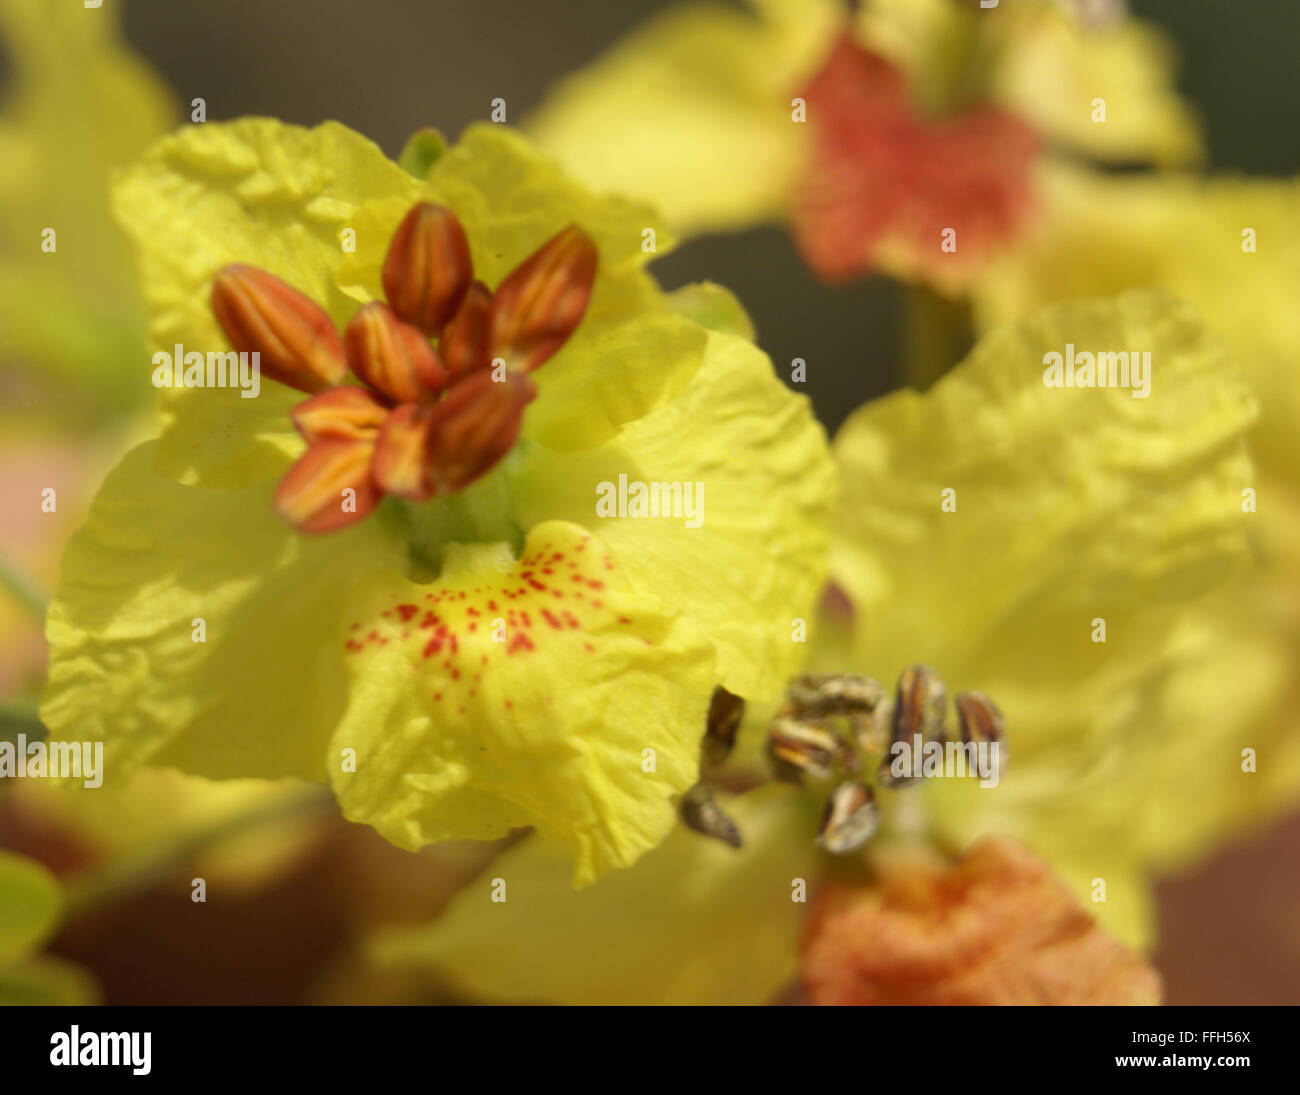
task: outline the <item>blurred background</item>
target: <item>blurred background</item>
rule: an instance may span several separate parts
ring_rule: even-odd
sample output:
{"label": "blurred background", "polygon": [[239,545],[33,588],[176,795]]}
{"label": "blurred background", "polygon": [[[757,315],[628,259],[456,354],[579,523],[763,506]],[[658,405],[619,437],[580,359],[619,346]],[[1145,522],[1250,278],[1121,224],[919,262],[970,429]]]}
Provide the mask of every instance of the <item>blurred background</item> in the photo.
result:
{"label": "blurred background", "polygon": [[[161,0],[128,0],[124,22],[126,40],[167,80],[186,116],[191,98],[204,98],[209,121],[260,113],[307,125],[334,118],[375,139],[392,156],[419,126],[434,125],[453,138],[471,121],[487,119],[493,98],[505,98],[510,123],[525,118],[556,79],[589,61],[665,3],[645,0],[235,0],[201,4]],[[219,955],[201,941],[167,935],[170,898],[147,897],[61,938],[53,949],[94,967],[111,1002],[291,1001],[319,982],[330,955],[350,931],[343,893],[361,883],[381,889],[399,874],[428,878],[428,866],[350,827],[315,842],[281,883],[245,897],[213,898],[233,950]],[[760,343],[779,366],[799,356],[808,362],[807,391],[829,431],[860,403],[900,384],[903,288],[878,276],[831,288],[814,280],[785,231],[773,228],[691,242],[653,267],[667,288],[707,278],[733,288],[755,319]],[[1300,825],[1297,815],[1249,842],[1226,849],[1191,875],[1161,883],[1157,964],[1165,978],[1168,1003],[1295,1003],[1300,995]],[[1276,176],[1300,174],[1300,65],[1300,4],[1277,0],[1132,0],[1133,12],[1162,24],[1178,44],[1183,62],[1179,88],[1202,112],[1214,169]],[[393,890],[392,906],[420,916],[443,899],[426,884],[424,893]],[[10,830],[5,842],[50,854],[53,834]],[[0,87],[8,67],[0,54]],[[171,957],[159,968],[160,948]]]}

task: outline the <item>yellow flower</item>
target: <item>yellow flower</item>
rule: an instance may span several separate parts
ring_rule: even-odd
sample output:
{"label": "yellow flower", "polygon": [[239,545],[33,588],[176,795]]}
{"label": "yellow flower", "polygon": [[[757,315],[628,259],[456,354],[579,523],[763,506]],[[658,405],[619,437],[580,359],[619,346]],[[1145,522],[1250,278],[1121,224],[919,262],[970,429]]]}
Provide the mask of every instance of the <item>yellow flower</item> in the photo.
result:
{"label": "yellow flower", "polygon": [[[1164,681],[1161,733],[1182,743],[1173,761],[1152,772],[1142,792],[1146,806],[1129,836],[1134,848],[1172,870],[1295,802],[1300,790],[1299,694],[1294,668],[1300,652],[1300,562],[1300,489],[1293,452],[1300,411],[1293,370],[1300,350],[1300,318],[1293,303],[1300,270],[1294,225],[1300,216],[1300,181],[1177,176],[1109,177],[1056,165],[1043,173],[1044,218],[1016,252],[990,270],[973,297],[977,325],[988,327],[1031,312],[1049,302],[1106,295],[1134,285],[1162,285],[1191,303],[1213,335],[1223,339],[1260,405],[1259,421],[1249,436],[1256,474],[1240,483],[1238,509],[1246,510],[1259,567],[1223,590],[1182,637],[1185,668]],[[1222,764],[1246,764],[1248,749],[1255,773],[1224,782]]]}
{"label": "yellow flower", "polygon": [[[790,620],[806,614],[824,574],[825,519],[834,480],[823,436],[804,403],[777,380],[766,357],[741,336],[704,328],[680,313],[711,314],[738,328],[738,306],[713,289],[666,296],[644,270],[643,230],[665,228],[641,205],[592,197],[505,128],[476,126],[417,178],[387,160],[371,142],[335,123],[308,130],[258,118],[191,128],[164,140],[116,186],[116,208],[137,246],[158,352],[223,352],[228,344],[210,299],[219,270],[246,262],[284,282],[342,331],[358,308],[380,299],[388,243],[409,210],[425,202],[453,211],[464,229],[475,277],[490,291],[566,224],[575,223],[594,241],[599,264],[580,326],[535,376],[538,391],[505,458],[465,488],[421,502],[389,497],[366,519],[324,536],[303,536],[271,511],[276,484],[305,449],[289,418],[298,394],[269,381],[254,400],[232,387],[164,387],[164,433],[131,453],[106,481],[84,530],[71,542],[47,629],[52,665],[40,716],[54,739],[103,738],[109,778],[149,762],[215,778],[292,776],[331,783],[345,813],[405,848],[457,837],[493,838],[526,824],[569,846],[579,884],[633,861],[660,841],[674,822],[673,798],[695,782],[704,717],[715,686],[756,697],[777,688],[798,657]],[[695,489],[700,527],[687,527],[683,509],[652,518],[631,505],[605,517],[596,500],[623,480]]]}
{"label": "yellow flower", "polygon": [[[910,662],[932,664],[954,689],[980,689],[994,698],[1004,714],[1010,759],[995,787],[955,778],[878,791],[884,839],[925,839],[957,851],[984,833],[1001,833],[1037,852],[1108,932],[1133,947],[1150,944],[1147,876],[1153,849],[1132,835],[1148,821],[1147,786],[1177,787],[1188,749],[1202,766],[1176,806],[1164,802],[1166,825],[1248,785],[1233,751],[1214,754],[1217,726],[1173,718],[1161,689],[1173,669],[1189,664],[1188,633],[1201,624],[1196,605],[1231,569],[1248,565],[1248,520],[1238,505],[1240,487],[1252,474],[1243,439],[1255,409],[1220,345],[1205,335],[1188,307],[1160,292],[1052,308],[987,334],[969,357],[926,394],[905,390],[866,405],[848,420],[834,443],[843,488],[832,541],[832,575],[856,610],[847,635],[826,626],[813,649],[813,667],[889,679]],[[809,793],[775,785],[725,801],[745,841],[738,852],[683,830],[633,869],[576,896],[532,840],[512,848],[450,905],[440,920],[418,931],[391,932],[374,944],[379,961],[428,967],[463,991],[495,999],[551,999],[563,1002],[759,1003],[774,998],[795,971],[803,905],[798,902],[837,862],[813,845],[820,802]],[[1127,389],[1059,389],[1043,385],[1044,357],[1066,344],[1145,348],[1154,361],[1150,395],[1143,400]],[[490,880],[500,878],[508,891],[505,904],[492,903]],[[1093,642],[1099,618],[1106,623],[1106,643]],[[1105,903],[1094,903],[1097,878],[1105,882]]]}
{"label": "yellow flower", "polygon": [[[110,171],[134,158],[175,121],[164,85],[121,42],[113,4],[98,10],[37,0],[0,0],[0,45],[10,65],[0,121],[0,389],[0,461],[5,469],[2,504],[8,514],[0,543],[0,598],[0,696],[25,695],[38,687],[45,653],[33,618],[41,609],[36,583],[53,582],[61,546],[81,518],[99,476],[125,448],[122,413],[145,404],[145,391],[130,379],[129,365],[146,353],[145,315],[125,238],[110,216],[107,187]],[[53,488],[57,507],[52,513],[32,506]]]}
{"label": "yellow flower", "polygon": [[[832,576],[855,606],[851,668],[889,680],[911,661],[932,664],[955,689],[977,688],[993,697],[1005,716],[1011,763],[995,790],[939,779],[923,789],[933,823],[946,840],[960,844],[985,831],[1011,835],[1045,858],[1083,900],[1091,900],[1095,878],[1106,879],[1106,902],[1094,906],[1103,924],[1126,942],[1143,945],[1150,939],[1144,876],[1154,866],[1152,850],[1136,834],[1150,819],[1168,827],[1248,790],[1237,751],[1215,749],[1217,725],[1167,710],[1163,686],[1192,656],[1189,639],[1203,623],[1204,594],[1247,563],[1252,516],[1241,511],[1241,490],[1254,480],[1243,439],[1255,416],[1254,401],[1222,345],[1204,332],[1191,309],[1163,292],[1133,291],[1117,298],[1063,304],[989,331],[968,359],[924,395],[905,390],[868,405],[847,420],[834,446],[846,489],[832,549]],[[1046,355],[1066,352],[1069,343],[1081,350],[1150,352],[1147,397],[1136,387],[1060,388],[1044,384]],[[1202,762],[1203,797],[1174,778],[1191,752]],[[1149,787],[1169,786],[1172,801],[1150,806]]]}
{"label": "yellow flower", "polygon": [[[1102,160],[1188,163],[1200,158],[1196,121],[1171,90],[1170,52],[1156,30],[1131,18],[1092,24],[1045,0],[1009,0],[987,11],[955,0],[868,0],[852,18],[841,0],[751,0],[748,12],[700,2],[671,8],[557,88],[524,127],[592,187],[655,201],[676,228],[690,233],[731,230],[766,221],[788,221],[811,268],[831,280],[878,268],[956,292],[1020,230],[1035,208],[1028,168],[1042,145],[1079,151]],[[1114,106],[1102,125],[1094,119],[1110,100]]]}

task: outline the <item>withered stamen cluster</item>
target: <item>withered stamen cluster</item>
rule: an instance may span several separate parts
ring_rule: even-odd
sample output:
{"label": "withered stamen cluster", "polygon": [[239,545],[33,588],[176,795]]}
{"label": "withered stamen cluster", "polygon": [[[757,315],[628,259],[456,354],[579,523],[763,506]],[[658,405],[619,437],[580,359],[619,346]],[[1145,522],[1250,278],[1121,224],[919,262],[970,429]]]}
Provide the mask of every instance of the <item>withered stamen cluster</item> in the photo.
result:
{"label": "withered stamen cluster", "polygon": [[[791,680],[785,703],[768,728],[768,753],[776,778],[803,784],[830,785],[817,843],[834,854],[847,854],[860,848],[874,833],[878,820],[874,789],[891,788],[916,782],[911,776],[896,779],[891,771],[891,755],[896,742],[946,742],[947,689],[940,676],[925,665],[911,665],[900,675],[892,704],[878,680],[849,674],[806,674]],[[959,692],[954,700],[963,743],[1002,742],[1004,728],[1002,715],[982,691]],[[871,782],[858,774],[873,771],[866,758],[877,758]]]}

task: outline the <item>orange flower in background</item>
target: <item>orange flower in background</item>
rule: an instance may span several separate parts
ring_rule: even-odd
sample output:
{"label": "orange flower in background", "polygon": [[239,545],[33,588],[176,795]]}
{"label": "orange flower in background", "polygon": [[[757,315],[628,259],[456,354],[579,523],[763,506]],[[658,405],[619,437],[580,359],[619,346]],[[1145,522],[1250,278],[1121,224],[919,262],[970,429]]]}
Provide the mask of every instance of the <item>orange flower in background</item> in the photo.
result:
{"label": "orange flower in background", "polygon": [[809,911],[802,949],[802,974],[805,990],[814,1004],[901,1005],[1126,1005],[1159,1003],[1161,991],[1159,975],[1134,952],[1105,934],[1043,862],[1010,840],[987,837],[954,864],[912,857],[883,862],[879,885],[870,888],[830,885],[818,895]]}
{"label": "orange flower in background", "polygon": [[[750,0],[740,5],[672,4],[580,71],[563,79],[524,127],[592,187],[652,200],[679,232],[701,234],[778,223],[788,228],[811,270],[825,281],[840,281],[875,272],[926,284],[948,295],[965,295],[991,259],[1010,249],[1035,210],[1033,169],[1059,155],[1110,163],[1195,164],[1201,151],[1196,118],[1173,90],[1172,57],[1160,32],[1111,5],[1063,4],[1040,0],[1010,0],[992,8],[951,0]],[[1098,118],[1097,103],[1123,105]]]}
{"label": "orange flower in background", "polygon": [[1011,239],[1033,208],[1031,173],[1039,143],[1028,125],[1009,112],[984,103],[945,120],[931,122],[921,117],[910,104],[904,74],[884,57],[860,45],[847,31],[836,43],[826,63],[803,92],[813,136],[809,165],[793,200],[793,235],[806,262],[823,280],[842,281],[870,272],[881,263],[896,269],[911,266],[924,276],[942,279],[976,271],[998,247]]}

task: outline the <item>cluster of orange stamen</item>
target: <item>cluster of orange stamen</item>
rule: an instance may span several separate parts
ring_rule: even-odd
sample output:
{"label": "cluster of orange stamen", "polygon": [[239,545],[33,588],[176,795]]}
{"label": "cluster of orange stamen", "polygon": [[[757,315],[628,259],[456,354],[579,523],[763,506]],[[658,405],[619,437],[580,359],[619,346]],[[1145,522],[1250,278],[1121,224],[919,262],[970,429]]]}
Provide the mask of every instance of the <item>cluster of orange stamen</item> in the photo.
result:
{"label": "cluster of orange stamen", "polygon": [[[222,268],[214,282],[211,304],[236,351],[260,354],[260,370],[271,379],[312,395],[290,415],[308,449],[286,474],[275,495],[276,511],[303,532],[330,532],[365,517],[385,494],[416,501],[460,490],[492,468],[515,444],[526,405],[537,395],[529,374],[553,355],[575,331],[587,307],[597,264],[596,245],[577,225],[564,228],[508,274],[494,292],[474,277],[468,242],[454,212],[425,202],[411,209],[392,238],[381,273],[386,302],[372,301],[355,313],[341,336],[321,306],[268,272],[239,263]],[[343,384],[350,370],[361,385]]]}

